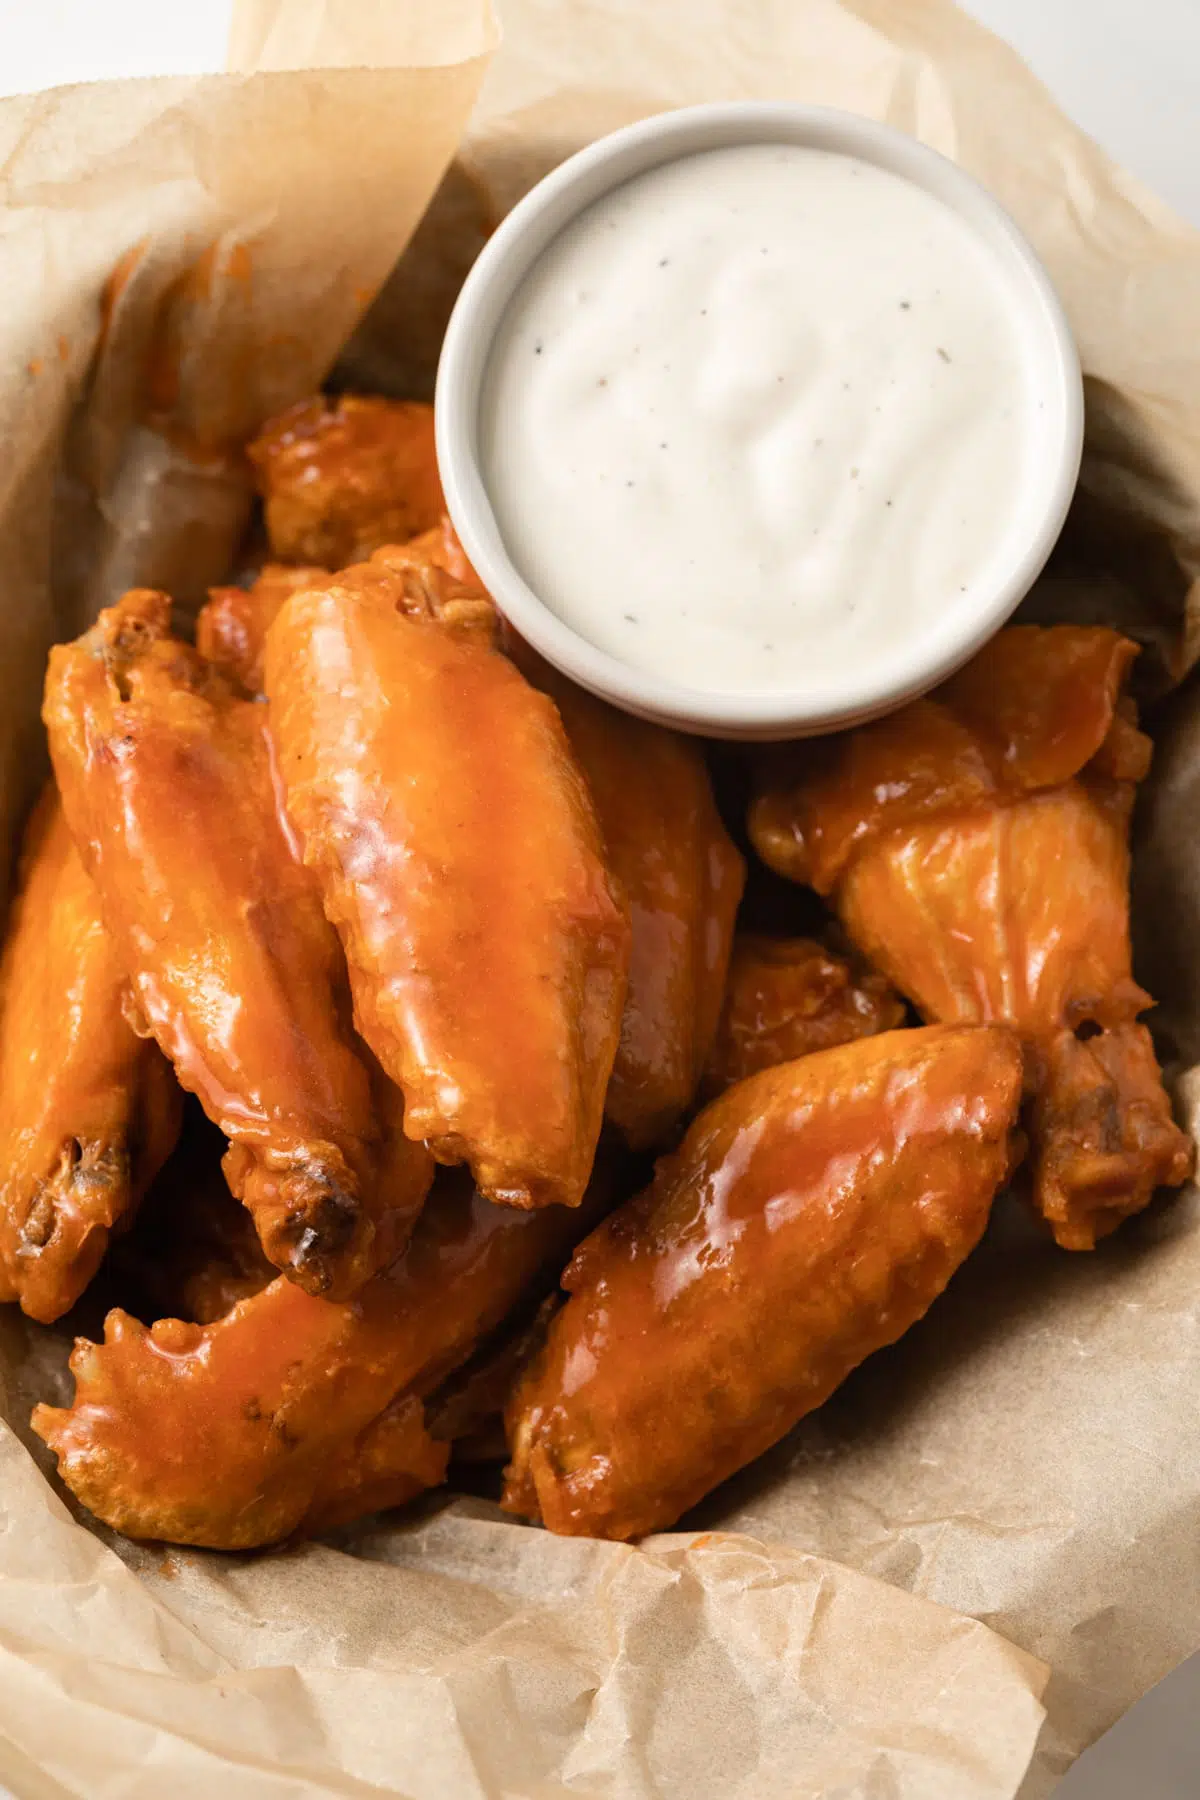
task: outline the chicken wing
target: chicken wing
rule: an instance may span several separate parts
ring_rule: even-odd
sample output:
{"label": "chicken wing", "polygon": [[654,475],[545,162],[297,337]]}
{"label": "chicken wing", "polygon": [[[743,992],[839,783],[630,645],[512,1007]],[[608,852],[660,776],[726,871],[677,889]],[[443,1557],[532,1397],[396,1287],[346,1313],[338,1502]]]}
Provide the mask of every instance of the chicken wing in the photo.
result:
{"label": "chicken wing", "polygon": [[412,564],[438,568],[475,593],[484,594],[483,585],[467,555],[448,515],[443,514],[435,525],[402,543],[383,546],[374,556],[384,560],[397,557]]}
{"label": "chicken wing", "polygon": [[771,1066],[901,1026],[905,1015],[905,1003],[882,975],[863,960],[840,955],[813,938],[773,938],[748,933],[735,936],[721,1018],[704,1077],[704,1093],[711,1098],[730,1085]]}
{"label": "chicken wing", "polygon": [[[186,1087],[232,1142],[224,1165],[229,1185],[251,1212],[269,1260],[313,1292],[349,1293],[398,1252],[413,1209],[410,1195],[397,1207],[377,1176],[381,1142],[367,1069],[353,1046],[341,951],[282,819],[263,706],[239,699],[194,650],[170,637],[168,597],[135,590],[81,639],[52,652],[44,712],[67,819],[91,875],[142,1015]],[[431,1173],[423,1162],[410,1172],[418,1189]]]}
{"label": "chicken wing", "polygon": [[717,813],[702,748],[696,740],[625,714],[587,693],[509,635],[510,652],[531,681],[555,701],[572,748],[588,782],[601,827],[609,865],[628,902],[632,928],[628,986],[618,1049],[606,1102],[607,1115],[634,1149],[660,1147],[668,1140],[694,1098],[717,1029],[736,916],[745,880],[745,864]]}
{"label": "chicken wing", "polygon": [[932,1021],[1008,1021],[1025,1045],[1034,1204],[1064,1247],[1085,1249],[1148,1202],[1156,1186],[1184,1181],[1192,1165],[1192,1145],[1175,1126],[1147,1034],[1133,1022],[1151,1000],[1131,978],[1128,823],[1134,784],[1148,768],[1149,747],[1120,691],[1136,647],[1107,629],[1018,627],[1008,630],[932,697],[793,758],[790,774],[768,784],[751,810],[751,834],[767,861],[830,894],[849,937]]}
{"label": "chicken wing", "polygon": [[181,1096],[172,1072],[155,1045],[133,1034],[122,1010],[129,986],[114,943],[101,919],[98,895],[74,848],[52,783],[45,789],[28,826],[0,976],[0,1298],[19,1301],[28,1316],[49,1323],[71,1308],[98,1269],[113,1230],[124,1224],[173,1146],[180,1124]]}
{"label": "chicken wing", "polygon": [[468,1161],[484,1193],[510,1205],[579,1204],[591,1167],[620,1028],[628,955],[629,923],[612,890],[590,801],[553,707],[499,654],[476,640],[414,621],[396,607],[396,572],[372,564],[290,599],[268,633],[265,669],[271,724],[290,814],[348,956],[358,1029],[406,1098],[406,1129],[446,1162]]}
{"label": "chicken wing", "polygon": [[37,1407],[33,1426],[58,1456],[61,1478],[93,1513],[127,1535],[235,1550],[270,1543],[299,1530],[312,1531],[400,1500],[442,1479],[449,1447],[430,1438],[420,1404],[534,1285],[554,1280],[572,1246],[611,1203],[607,1179],[597,1180],[582,1208],[524,1212],[492,1205],[456,1170],[440,1176],[402,1258],[346,1303],[314,1299],[280,1278],[206,1328],[166,1319],[148,1328],[121,1311],[109,1314],[102,1345],[78,1340],[72,1359],[77,1391],[71,1408]]}
{"label": "chicken wing", "polygon": [[319,395],[298,404],[267,423],[247,450],[262,494],[271,555],[279,561],[339,568],[363,559],[383,545],[401,542],[435,526],[445,510],[434,446],[433,411],[429,405],[370,397]]}
{"label": "chicken wing", "polygon": [[255,697],[262,693],[262,654],[268,627],[290,594],[328,579],[326,570],[314,567],[267,564],[248,588],[233,586],[212,589],[196,620],[196,645],[202,656],[222,672],[244,697]]}
{"label": "chicken wing", "polygon": [[1004,629],[966,667],[930,695],[855,730],[783,747],[762,768],[748,823],[753,844],[770,868],[825,895],[833,892],[843,871],[872,839],[925,820],[985,810],[1067,782],[1098,757],[1109,775],[1129,783],[1141,780],[1149,768],[1150,748],[1122,691],[1138,646],[1105,627],[1020,627]]}
{"label": "chicken wing", "polygon": [[882,1034],[764,1071],[728,1090],[695,1120],[675,1155],[661,1161],[650,1189],[618,1211],[581,1244],[562,1281],[569,1297],[551,1325],[546,1347],[519,1384],[508,1414],[512,1456],[502,1504],[561,1533],[626,1539],[671,1526],[712,1488],[768,1448],[825,1399],[863,1358],[896,1339],[925,1312],[983,1233],[994,1194],[1005,1178],[1021,1088],[1021,1056],[1015,1037],[1003,1028],[934,1027]]}
{"label": "chicken wing", "polygon": [[[463,552],[448,518],[436,527],[402,545],[387,545],[370,557],[370,565],[385,568],[397,576],[393,591],[396,606],[408,616],[437,622],[453,632],[493,643],[497,632],[497,614]],[[327,584],[330,572],[316,567],[266,564],[249,588],[225,587],[210,590],[209,600],[197,616],[196,647],[248,698],[263,693],[263,659],[267,630],[292,593]]]}
{"label": "chicken wing", "polygon": [[231,1194],[220,1169],[227,1141],[191,1099],[177,1147],[152,1184],[130,1230],[114,1248],[107,1266],[120,1305],[145,1318],[175,1317],[205,1325],[223,1316],[240,1300],[264,1288],[279,1273],[263,1254],[249,1213]]}
{"label": "chicken wing", "polygon": [[366,579],[374,586],[378,580],[375,570],[387,570],[395,579],[395,603],[398,610],[410,618],[438,624],[453,635],[479,643],[484,648],[495,648],[498,639],[499,617],[490,596],[485,593],[466,558],[447,547],[448,537],[458,544],[446,520],[442,526],[399,546],[386,546],[371,555]]}

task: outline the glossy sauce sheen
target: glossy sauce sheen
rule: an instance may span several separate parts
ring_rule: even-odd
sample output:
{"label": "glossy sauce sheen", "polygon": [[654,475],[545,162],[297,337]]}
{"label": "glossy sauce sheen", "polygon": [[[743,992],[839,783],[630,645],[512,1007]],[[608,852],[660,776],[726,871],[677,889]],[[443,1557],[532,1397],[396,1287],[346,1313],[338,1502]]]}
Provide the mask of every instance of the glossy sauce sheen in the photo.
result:
{"label": "glossy sauce sheen", "polygon": [[180,1098],[174,1077],[156,1045],[134,1035],[122,1012],[128,985],[118,949],[102,920],[99,897],[72,843],[56,791],[50,783],[32,817],[23,846],[21,875],[0,976],[0,1300],[18,1300],[27,1314],[47,1324],[71,1308],[97,1271],[114,1227],[130,1213],[176,1141],[180,1120]]}
{"label": "glossy sauce sheen", "polygon": [[625,1539],[670,1526],[716,1484],[763,1452],[827,1396],[865,1356],[898,1338],[925,1311],[982,1234],[994,1193],[1005,1176],[1022,1080],[1016,1039],[1004,1029],[934,1028],[890,1033],[803,1058],[738,1083],[696,1119],[677,1154],[660,1162],[653,1185],[583,1241],[563,1280],[570,1297],[553,1322],[545,1350],[518,1387],[508,1418],[513,1457],[503,1502],[509,1510],[540,1517],[555,1532]]}
{"label": "glossy sauce sheen", "polygon": [[1037,409],[997,268],[970,228],[922,188],[858,159],[800,146],[762,144],[711,150],[644,173],[594,204],[549,246],[517,292],[499,331],[484,385],[479,437],[485,481],[506,548],[536,594],[584,637],[629,665],[708,692],[747,693],[817,688],[882,662],[962,600],[1018,522],[1025,498],[1023,464]]}
{"label": "glossy sauce sheen", "polygon": [[528,678],[554,700],[595,804],[610,868],[629,905],[631,920],[630,968],[620,1040],[606,1099],[606,1115],[632,1147],[646,1150],[668,1142],[695,1095],[716,1030],[725,988],[735,921],[745,882],[745,864],[721,822],[702,750],[694,740],[618,711],[561,676],[520,644],[511,652]]}
{"label": "glossy sauce sheen", "polygon": [[397,1171],[382,1166],[369,1077],[350,1030],[341,953],[312,878],[296,858],[281,816],[264,708],[239,699],[190,649],[170,636],[167,596],[133,589],[80,640],[54,649],[47,680],[45,718],[64,811],[130,980],[137,1006],[180,1081],[232,1142],[225,1169],[231,1188],[252,1214],[268,1257],[310,1290],[341,1299],[394,1257],[398,1248],[390,1188]]}
{"label": "glossy sauce sheen", "polygon": [[595,815],[555,710],[497,651],[398,613],[387,567],[372,564],[291,598],[268,632],[265,666],[271,725],[291,815],[346,951],[359,1031],[407,1099],[406,1130],[445,1162],[469,1161],[481,1189],[493,1200],[513,1205],[578,1204],[589,1177],[620,1030],[629,952],[629,920],[611,885]]}
{"label": "glossy sauce sheen", "polygon": [[148,1328],[118,1309],[107,1315],[103,1344],[79,1339],[71,1362],[77,1391],[71,1408],[37,1407],[33,1426],[58,1455],[63,1478],[94,1514],[128,1535],[235,1550],[272,1542],[299,1527],[319,1528],[377,1504],[396,1504],[443,1477],[447,1448],[427,1440],[419,1410],[403,1406],[428,1394],[537,1282],[558,1269],[580,1235],[608,1208],[610,1188],[604,1173],[594,1181],[581,1208],[524,1212],[493,1206],[458,1172],[445,1177],[423,1213],[403,1258],[343,1304],[311,1297],[280,1278],[206,1328],[167,1318]]}
{"label": "glossy sauce sheen", "polygon": [[1193,1167],[1193,1145],[1175,1124],[1149,1035],[1135,1020],[1153,1001],[1133,980],[1129,920],[1129,823],[1135,787],[1149,768],[1150,742],[1137,728],[1134,704],[1122,691],[1137,647],[1111,629],[1067,626],[1007,628],[933,694],[852,732],[784,751],[765,773],[750,813],[750,835],[763,858],[780,873],[829,893],[851,942],[931,1021],[1006,1022],[1019,1033],[1025,1054],[1032,1202],[1062,1247],[1084,1251],[1148,1203],[1156,1187],[1184,1182]]}

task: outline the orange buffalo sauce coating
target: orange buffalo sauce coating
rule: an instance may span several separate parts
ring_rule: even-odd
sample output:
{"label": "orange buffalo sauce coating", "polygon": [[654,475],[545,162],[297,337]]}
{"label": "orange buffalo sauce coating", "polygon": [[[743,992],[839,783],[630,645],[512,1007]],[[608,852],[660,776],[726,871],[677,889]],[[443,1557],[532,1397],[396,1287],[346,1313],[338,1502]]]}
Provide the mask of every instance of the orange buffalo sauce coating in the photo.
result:
{"label": "orange buffalo sauce coating", "polygon": [[829,893],[856,854],[881,834],[941,815],[957,814],[1063,783],[1104,751],[1112,733],[1126,750],[1124,777],[1138,781],[1148,769],[1150,747],[1122,712],[1119,698],[1138,646],[1107,627],[1016,627],[1001,632],[964,669],[926,697],[859,728],[789,748],[768,761],[750,817],[751,838],[766,862],[780,873]]}
{"label": "orange buffalo sauce coating", "polygon": [[267,1257],[312,1292],[345,1295],[394,1258],[431,1177],[430,1160],[400,1134],[381,1134],[370,1070],[352,1035],[341,950],[283,818],[264,707],[239,698],[191,647],[170,636],[168,597],[135,589],[79,640],[52,651],[44,714],[66,814],[145,1022],[187,1088],[232,1142],[225,1166],[230,1186],[252,1213]]}
{"label": "orange buffalo sauce coating", "polygon": [[27,829],[0,976],[0,1297],[19,1300],[26,1314],[50,1323],[74,1304],[98,1268],[114,1228],[124,1224],[176,1141],[182,1098],[169,1066],[153,1042],[136,1036],[123,1014],[129,983],[115,943],[101,916],[99,896],[74,847],[53,784],[46,787]]}
{"label": "orange buffalo sauce coating", "polygon": [[696,1119],[677,1153],[661,1161],[651,1188],[619,1210],[582,1243],[562,1281],[569,1297],[550,1327],[546,1348],[519,1385],[507,1416],[512,1454],[503,1504],[560,1532],[626,1539],[670,1526],[708,1491],[764,1451],[825,1399],[863,1358],[902,1335],[928,1308],[983,1232],[994,1194],[1006,1176],[1021,1087],[1021,1051],[1004,1029],[936,1027],[880,1035],[773,1068],[731,1088]]}
{"label": "orange buffalo sauce coating", "polygon": [[594,810],[554,707],[477,633],[438,629],[397,609],[395,571],[374,563],[292,596],[269,630],[265,666],[271,732],[290,817],[347,955],[358,1028],[407,1101],[406,1130],[446,1162],[468,1161],[483,1192],[511,1206],[578,1205],[590,1175],[620,1028],[629,953],[629,921],[610,880]]}
{"label": "orange buffalo sauce coating", "polygon": [[598,1177],[581,1209],[549,1208],[530,1213],[495,1206],[476,1193],[461,1171],[441,1175],[401,1259],[346,1303],[313,1298],[282,1278],[239,1302],[227,1315],[204,1327],[168,1318],[148,1328],[122,1311],[108,1314],[103,1344],[78,1339],[71,1362],[77,1388],[71,1407],[37,1407],[33,1426],[56,1453],[62,1479],[96,1516],[130,1536],[229,1549],[250,1548],[398,1503],[442,1479],[450,1445],[432,1441],[420,1404],[525,1295],[553,1278],[572,1245],[611,1203],[607,1180]]}
{"label": "orange buffalo sauce coating", "polygon": [[[379,578],[372,572],[382,567],[395,578],[390,587],[398,611],[441,624],[463,635],[475,634],[490,644],[496,633],[497,617],[490,599],[485,595],[447,517],[436,526],[401,545],[385,545],[356,571],[344,570],[342,579],[352,585],[356,579],[375,585]],[[320,567],[267,563],[248,587],[232,586],[211,589],[195,625],[197,648],[248,697],[263,692],[263,660],[267,630],[291,594],[327,583],[330,572]]]}
{"label": "orange buffalo sauce coating", "polygon": [[633,1148],[662,1147],[692,1103],[717,1029],[737,912],[745,882],[745,865],[718,812],[700,741],[623,713],[583,690],[508,632],[509,653],[533,683],[553,699],[592,796],[602,831],[607,861],[630,909],[631,941],[629,977],[619,1043],[606,1102],[606,1114]]}
{"label": "orange buffalo sauce coating", "polygon": [[401,542],[435,526],[445,510],[434,445],[433,409],[427,404],[348,395],[333,397],[317,396],[299,403],[268,422],[247,448],[262,496],[272,557],[278,561],[338,568],[362,559],[383,545]]}
{"label": "orange buffalo sauce coating", "polygon": [[251,698],[261,693],[263,680],[262,659],[266,633],[275,616],[292,593],[325,580],[327,572],[321,568],[270,563],[264,566],[249,587],[229,586],[212,589],[196,620],[196,646],[203,656],[230,679],[242,694]]}
{"label": "orange buffalo sauce coating", "polygon": [[1147,1204],[1157,1187],[1185,1181],[1193,1163],[1192,1143],[1175,1124],[1148,1032],[1136,1017],[1152,1000],[1132,979],[1129,927],[1129,862],[1126,799],[1114,805],[1077,780],[1004,806],[954,819],[937,819],[883,836],[854,861],[838,888],[837,909],[849,935],[930,1019],[1010,1022],[1025,1045],[1032,1200],[1061,1246],[1085,1250]]}
{"label": "orange buffalo sauce coating", "polygon": [[935,693],[882,720],[799,751],[767,773],[751,811],[750,830],[763,856],[780,872],[829,892],[847,936],[931,1021],[1007,1022],[1020,1033],[1025,1053],[1033,1203],[1061,1246],[1084,1250],[1148,1203],[1157,1186],[1185,1181],[1194,1161],[1191,1143],[1175,1124],[1148,1034],[1135,1020],[1153,1001],[1133,980],[1129,926],[1129,823],[1135,785],[1149,769],[1150,747],[1122,690],[1137,646],[1105,627],[1010,627]]}
{"label": "orange buffalo sauce coating", "polygon": [[704,1090],[711,1097],[733,1083],[769,1067],[843,1043],[897,1027],[904,1022],[905,1004],[879,972],[858,959],[849,959],[811,938],[780,938],[747,933],[735,937],[721,1017],[705,1075]]}

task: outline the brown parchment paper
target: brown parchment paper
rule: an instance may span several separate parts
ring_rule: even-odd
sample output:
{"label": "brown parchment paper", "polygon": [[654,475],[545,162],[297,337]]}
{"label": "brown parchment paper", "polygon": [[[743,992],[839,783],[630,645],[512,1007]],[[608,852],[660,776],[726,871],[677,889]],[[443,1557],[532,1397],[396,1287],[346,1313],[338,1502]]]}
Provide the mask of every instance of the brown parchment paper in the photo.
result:
{"label": "brown parchment paper", "polygon": [[[1153,1211],[1091,1257],[1054,1252],[1003,1202],[985,1246],[911,1338],[862,1370],[818,1417],[705,1505],[695,1527],[634,1548],[550,1539],[475,1501],[444,1499],[325,1544],[241,1559],[131,1546],[76,1524],[29,1453],[28,1403],[62,1384],[62,1338],[7,1316],[0,1330],[0,1776],[18,1796],[386,1795],[881,1800],[1040,1800],[1075,1753],[1200,1640],[1200,1206],[1194,1193]],[[1118,620],[1147,644],[1143,683],[1162,750],[1140,816],[1136,878],[1140,973],[1163,997],[1161,1029],[1192,1125],[1200,1121],[1200,849],[1200,712],[1185,673],[1197,656],[1193,587],[1200,565],[1200,240],[1068,124],[1013,54],[941,0],[500,0],[506,35],[463,132],[493,35],[483,0],[245,0],[235,9],[230,76],[109,84],[0,103],[0,417],[7,452],[0,480],[0,807],[15,821],[39,773],[38,700],[44,648],[131,579],[163,581],[188,602],[221,570],[245,522],[247,488],[236,445],[260,417],[318,380],[400,252],[458,141],[461,156],[341,362],[337,377],[399,392],[427,392],[445,309],[486,228],[546,169],[598,133],[662,107],[737,95],[808,98],[886,118],[957,158],[1009,205],[1049,265],[1070,311],[1087,371],[1089,423],[1081,496],[1034,612]]]}

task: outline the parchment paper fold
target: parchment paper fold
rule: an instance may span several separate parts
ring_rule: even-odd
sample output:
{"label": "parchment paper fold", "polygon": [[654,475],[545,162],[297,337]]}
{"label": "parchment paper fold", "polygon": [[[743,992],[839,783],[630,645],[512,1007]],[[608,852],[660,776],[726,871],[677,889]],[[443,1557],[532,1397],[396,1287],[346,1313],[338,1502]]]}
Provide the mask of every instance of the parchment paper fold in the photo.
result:
{"label": "parchment paper fold", "polygon": [[[1159,1207],[1092,1257],[1056,1253],[1005,1202],[983,1248],[915,1334],[862,1370],[816,1419],[704,1506],[698,1527],[635,1549],[549,1539],[472,1501],[444,1500],[325,1545],[242,1559],[126,1546],[75,1524],[25,1449],[29,1395],[62,1378],[59,1340],[11,1318],[0,1323],[0,1514],[0,1775],[19,1796],[488,1796],[753,1797],[757,1800],[1039,1800],[1077,1752],[1200,1640],[1200,1205],[1194,1193]],[[0,481],[0,803],[5,847],[41,772],[37,714],[44,649],[131,580],[163,582],[188,604],[225,568],[248,514],[239,442],[261,417],[319,382],[384,281],[436,189],[436,202],[343,356],[335,378],[401,393],[427,392],[446,308],[487,227],[547,168],[599,133],[661,107],[736,95],[787,96],[851,107],[911,130],[982,177],[1017,217],[1050,267],[1070,312],[1088,374],[1089,432],[1081,496],[1031,615],[1112,619],[1145,642],[1141,682],[1162,752],[1140,813],[1136,882],[1140,975],[1165,998],[1159,1024],[1191,1123],[1200,1118],[1200,857],[1194,849],[1200,722],[1189,671],[1200,649],[1200,239],[1068,124],[1013,54],[941,0],[501,0],[506,36],[470,113],[495,36],[485,0],[246,0],[235,10],[230,75],[97,85],[0,103],[0,424],[7,453]]]}

